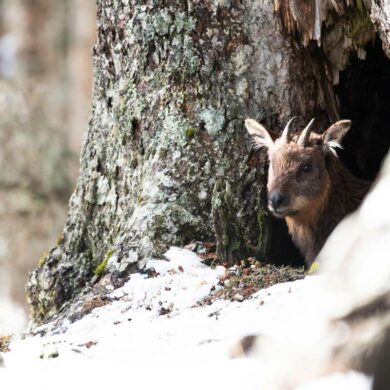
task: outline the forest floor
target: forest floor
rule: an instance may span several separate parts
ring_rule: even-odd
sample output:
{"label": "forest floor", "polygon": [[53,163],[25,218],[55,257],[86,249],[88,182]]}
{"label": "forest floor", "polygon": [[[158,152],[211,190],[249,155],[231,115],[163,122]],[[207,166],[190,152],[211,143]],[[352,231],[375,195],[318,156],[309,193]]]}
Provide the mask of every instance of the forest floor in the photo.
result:
{"label": "forest floor", "polygon": [[[30,334],[14,338],[2,351],[1,386],[5,389],[18,389],[23,387],[35,390],[81,388],[102,389],[123,386],[139,389],[269,389],[267,363],[261,359],[258,345],[261,339],[283,335],[286,339],[299,337],[299,328],[306,321],[308,312],[321,317],[325,313],[316,292],[322,283],[322,276],[305,276],[303,270],[283,272],[273,266],[260,265],[251,258],[229,269],[215,263],[212,267],[191,250],[172,247],[165,255],[166,260],[150,260],[145,267],[149,272],[132,274],[122,287],[114,289],[106,279],[105,289],[111,291],[103,298],[95,297],[84,303],[83,314],[57,324],[47,324],[33,330]],[[347,372],[318,379],[299,388],[302,389],[342,389],[367,390],[371,387],[369,379],[355,372]]]}

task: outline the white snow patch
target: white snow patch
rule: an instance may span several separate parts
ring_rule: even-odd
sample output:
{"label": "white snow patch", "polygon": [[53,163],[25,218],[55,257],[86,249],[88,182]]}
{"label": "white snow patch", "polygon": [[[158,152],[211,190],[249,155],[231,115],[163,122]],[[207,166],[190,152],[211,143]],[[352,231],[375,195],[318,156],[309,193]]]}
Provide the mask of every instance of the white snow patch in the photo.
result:
{"label": "white snow patch", "polygon": [[158,316],[162,309],[172,311],[171,315],[181,313],[184,309],[189,308],[194,305],[201,299],[209,294],[212,287],[218,283],[219,278],[225,273],[225,267],[219,267],[212,269],[204,265],[196,254],[188,250],[175,247],[171,247],[164,255],[169,261],[152,259],[147,262],[145,268],[148,269],[153,269],[160,275],[155,278],[148,278],[144,275],[138,274],[131,275],[130,280],[123,287],[118,289],[113,292],[112,296],[116,298],[122,298],[129,302],[132,309],[146,308],[152,316]]}
{"label": "white snow patch", "polygon": [[113,302],[108,305],[97,308],[80,320],[68,325],[65,333],[15,339],[11,345],[11,352],[3,354],[6,369],[0,369],[1,385],[7,389],[19,389],[27,385],[30,390],[81,388],[105,389],[126,384],[137,389],[165,388],[174,389],[269,389],[267,363],[258,358],[251,357],[231,359],[231,351],[243,336],[258,334],[280,339],[291,340],[291,334],[297,334],[301,343],[308,342],[322,333],[317,330],[303,337],[299,332],[299,326],[308,318],[308,312],[316,312],[319,326],[320,318],[326,315],[326,308],[321,303],[321,296],[317,293],[324,279],[320,277],[309,277],[303,280],[276,285],[258,292],[245,302],[234,302],[219,300],[208,306],[200,306],[196,303],[210,293],[211,288],[218,288],[219,277],[225,272],[224,267],[211,268],[203,264],[198,256],[189,250],[172,248],[165,254],[166,260],[148,260],[146,268],[155,270],[159,275],[149,278],[141,274],[133,274],[124,286],[112,292]]}
{"label": "white snow patch", "polygon": [[326,377],[320,378],[316,380],[298,387],[294,390],[330,390],[328,389],[337,390],[370,390],[372,387],[372,379],[358,372],[350,371],[346,373],[337,373]]}

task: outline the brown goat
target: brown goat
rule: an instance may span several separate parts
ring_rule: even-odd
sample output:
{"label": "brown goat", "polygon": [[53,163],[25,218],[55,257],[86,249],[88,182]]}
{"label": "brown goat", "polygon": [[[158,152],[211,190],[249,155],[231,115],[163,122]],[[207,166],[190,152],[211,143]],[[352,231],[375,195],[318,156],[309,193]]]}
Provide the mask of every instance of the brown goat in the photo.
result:
{"label": "brown goat", "polygon": [[285,218],[292,240],[304,256],[308,267],[312,264],[331,232],[342,218],[356,209],[369,189],[370,183],[359,179],[351,174],[337,157],[335,150],[351,126],[351,121],[347,120],[338,121],[328,128],[322,135],[311,132],[314,118],[299,136],[289,137],[290,127],[293,118],[287,124],[280,138],[274,140],[264,126],[252,119],[246,119],[245,124],[248,131],[253,137],[258,148],[264,146],[268,148],[269,165],[268,182],[268,207],[277,218]]}

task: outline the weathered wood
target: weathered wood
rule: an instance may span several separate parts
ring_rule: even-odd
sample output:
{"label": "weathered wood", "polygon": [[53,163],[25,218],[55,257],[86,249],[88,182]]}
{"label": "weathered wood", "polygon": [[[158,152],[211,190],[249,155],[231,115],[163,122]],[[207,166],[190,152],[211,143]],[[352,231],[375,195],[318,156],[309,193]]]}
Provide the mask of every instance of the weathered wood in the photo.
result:
{"label": "weathered wood", "polygon": [[370,17],[374,24],[377,32],[378,32],[382,42],[382,46],[385,53],[390,59],[390,9],[388,5],[388,0],[371,0],[371,10]]}

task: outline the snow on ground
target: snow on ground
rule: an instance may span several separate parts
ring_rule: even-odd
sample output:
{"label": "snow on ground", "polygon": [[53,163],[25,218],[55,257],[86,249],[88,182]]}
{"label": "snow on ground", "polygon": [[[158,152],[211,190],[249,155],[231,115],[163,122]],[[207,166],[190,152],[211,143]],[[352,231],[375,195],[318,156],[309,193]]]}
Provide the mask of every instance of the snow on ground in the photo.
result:
{"label": "snow on ground", "polygon": [[296,390],[344,390],[348,389],[355,390],[363,390],[370,389],[372,385],[370,379],[364,375],[356,372],[351,371],[346,373],[338,373],[322,378],[315,380],[311,382],[298,387]]}
{"label": "snow on ground", "polygon": [[[321,303],[321,295],[315,293],[323,281],[321,276],[314,276],[294,282],[280,284],[261,290],[244,302],[234,302],[219,300],[208,306],[200,306],[196,303],[208,294],[213,286],[219,288],[218,281],[225,271],[223,267],[211,268],[203,264],[193,251],[172,247],[166,254],[167,260],[149,260],[147,267],[156,269],[160,276],[149,278],[145,275],[134,274],[124,286],[112,292],[113,302],[105,306],[97,308],[80,320],[63,326],[64,333],[50,331],[48,335],[15,339],[10,346],[11,352],[3,354],[5,368],[0,368],[1,389],[17,389],[27,386],[31,390],[82,388],[106,389],[109,385],[140,389],[151,389],[155,387],[165,389],[270,389],[267,379],[267,365],[258,358],[249,356],[232,359],[232,354],[237,348],[240,338],[250,335],[262,335],[288,338],[307,317],[308,312],[315,312],[319,322],[328,311]],[[299,389],[306,390],[329,388],[365,390],[370,388],[369,380],[362,375],[351,372],[317,380]],[[292,328],[285,334],[290,324]]]}
{"label": "snow on ground", "polygon": [[[5,268],[0,261],[0,335],[15,332],[19,333],[23,331],[27,324],[27,317],[22,307],[18,303],[11,299],[11,284],[9,278],[8,272]],[[3,251],[4,243],[0,240],[0,258]]]}
{"label": "snow on ground", "polygon": [[19,304],[12,300],[5,294],[0,296],[0,334],[7,334],[15,332],[20,333],[25,328],[27,323],[27,319],[23,309]]}

